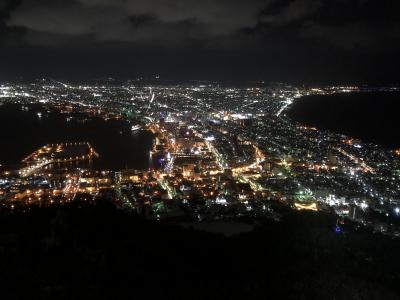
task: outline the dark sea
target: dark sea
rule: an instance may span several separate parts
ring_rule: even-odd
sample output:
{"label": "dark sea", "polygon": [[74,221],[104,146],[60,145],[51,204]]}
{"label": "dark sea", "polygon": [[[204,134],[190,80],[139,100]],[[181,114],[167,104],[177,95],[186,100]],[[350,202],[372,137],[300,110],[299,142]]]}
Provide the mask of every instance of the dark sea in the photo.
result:
{"label": "dark sea", "polygon": [[359,93],[337,94],[322,96],[318,95],[312,96],[306,96],[295,101],[289,110],[287,114],[290,118],[303,124],[314,126],[320,129],[325,129],[334,132],[342,134],[368,142],[372,142],[380,145],[386,148],[391,149],[400,147],[400,92],[361,92]]}
{"label": "dark sea", "polygon": [[149,150],[151,149],[153,136],[150,132],[144,130],[132,132],[131,126],[127,121],[111,120],[106,121],[100,118],[94,117],[89,118],[78,115],[70,120],[65,119],[68,115],[53,111],[49,111],[41,106],[25,106],[10,104],[0,105],[0,164],[7,165],[16,165],[25,157],[42,146],[47,144],[65,142],[90,142],[101,157],[94,160],[92,166],[96,169],[118,170],[127,168],[140,169],[147,169],[149,165]]}

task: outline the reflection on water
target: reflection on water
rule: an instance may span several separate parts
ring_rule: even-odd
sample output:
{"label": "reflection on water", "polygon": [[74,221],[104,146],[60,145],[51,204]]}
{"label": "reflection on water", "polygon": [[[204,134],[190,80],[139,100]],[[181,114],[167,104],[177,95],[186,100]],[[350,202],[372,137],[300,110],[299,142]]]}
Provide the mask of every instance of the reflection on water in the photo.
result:
{"label": "reflection on water", "polygon": [[149,151],[151,147],[153,137],[151,133],[143,130],[131,132],[131,124],[125,121],[115,120],[105,120],[98,118],[85,118],[73,117],[54,111],[49,111],[39,106],[22,107],[18,105],[7,104],[0,107],[0,138],[1,142],[0,155],[0,163],[11,165],[17,164],[25,157],[40,147],[47,144],[67,142],[90,142],[101,157],[92,161],[70,163],[80,167],[92,167],[96,169],[110,169],[115,170],[127,168],[144,169],[149,168]]}

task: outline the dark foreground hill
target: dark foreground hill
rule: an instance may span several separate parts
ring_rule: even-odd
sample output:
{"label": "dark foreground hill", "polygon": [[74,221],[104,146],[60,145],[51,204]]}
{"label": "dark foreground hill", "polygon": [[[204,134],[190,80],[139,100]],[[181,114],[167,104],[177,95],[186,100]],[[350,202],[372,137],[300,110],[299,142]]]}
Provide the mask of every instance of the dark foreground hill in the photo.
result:
{"label": "dark foreground hill", "polygon": [[230,238],[220,235],[185,229],[174,224],[146,221],[117,210],[107,205],[77,209],[73,206],[54,209],[40,209],[29,213],[4,216],[0,217],[0,299],[118,299],[122,298],[137,299],[145,298],[166,299],[362,299],[400,299],[398,282],[400,278],[398,253],[400,249],[400,241],[362,231],[337,234],[332,230],[333,218],[326,215],[303,213],[292,213],[283,218],[281,222],[259,221],[253,232]]}

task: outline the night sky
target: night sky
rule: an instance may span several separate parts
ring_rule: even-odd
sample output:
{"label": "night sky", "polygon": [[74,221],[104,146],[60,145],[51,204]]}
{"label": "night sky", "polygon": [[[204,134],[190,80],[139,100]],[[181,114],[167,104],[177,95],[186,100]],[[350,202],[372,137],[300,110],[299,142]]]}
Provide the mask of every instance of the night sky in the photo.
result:
{"label": "night sky", "polygon": [[162,78],[177,79],[234,80],[259,80],[303,83],[399,83],[400,20],[399,15],[400,7],[399,0],[182,0],[0,0],[0,80],[27,79],[52,76],[59,79],[82,80],[111,76],[123,79],[144,75],[160,74]]}

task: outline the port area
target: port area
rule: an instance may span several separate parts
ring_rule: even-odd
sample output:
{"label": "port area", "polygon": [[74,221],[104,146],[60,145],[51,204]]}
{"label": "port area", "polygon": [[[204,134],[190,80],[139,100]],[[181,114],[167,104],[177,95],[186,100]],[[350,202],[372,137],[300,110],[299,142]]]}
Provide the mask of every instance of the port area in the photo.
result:
{"label": "port area", "polygon": [[19,175],[22,177],[26,177],[34,174],[38,171],[43,167],[50,164],[55,163],[60,163],[77,161],[90,160],[95,158],[99,156],[95,150],[90,143],[86,142],[76,142],[74,143],[68,143],[48,144],[40,148],[22,160],[22,166],[19,171]]}

